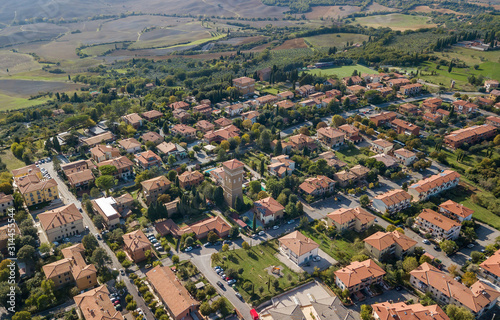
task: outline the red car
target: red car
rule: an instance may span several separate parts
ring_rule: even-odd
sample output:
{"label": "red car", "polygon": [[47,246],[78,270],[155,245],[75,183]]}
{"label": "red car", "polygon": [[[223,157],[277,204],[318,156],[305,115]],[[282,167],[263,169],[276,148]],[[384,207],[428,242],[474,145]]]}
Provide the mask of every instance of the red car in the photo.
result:
{"label": "red car", "polygon": [[119,302],[121,301],[117,300],[112,304],[115,306],[119,304],[121,303]]}

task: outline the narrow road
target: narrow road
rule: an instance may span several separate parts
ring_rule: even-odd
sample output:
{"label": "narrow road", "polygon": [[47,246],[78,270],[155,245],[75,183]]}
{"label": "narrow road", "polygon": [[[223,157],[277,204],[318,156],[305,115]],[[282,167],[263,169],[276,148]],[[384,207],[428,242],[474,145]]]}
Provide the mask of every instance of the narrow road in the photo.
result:
{"label": "narrow road", "polygon": [[[69,204],[74,203],[78,209],[82,209],[81,202],[73,195],[54,169],[52,162],[40,165],[40,167],[45,167],[52,178],[54,178],[58,184],[59,193],[64,204]],[[139,295],[138,291],[134,284],[130,282],[128,276],[120,276],[124,281],[124,282],[129,292],[137,303],[138,308],[142,309],[146,315],[146,319],[155,319],[151,311],[143,299]],[[111,258],[111,267],[119,271],[122,267],[114,253],[105,242],[102,240],[97,242],[99,242],[99,246],[103,248]],[[86,212],[82,210],[84,225],[88,226],[90,233],[95,235],[99,232]]]}

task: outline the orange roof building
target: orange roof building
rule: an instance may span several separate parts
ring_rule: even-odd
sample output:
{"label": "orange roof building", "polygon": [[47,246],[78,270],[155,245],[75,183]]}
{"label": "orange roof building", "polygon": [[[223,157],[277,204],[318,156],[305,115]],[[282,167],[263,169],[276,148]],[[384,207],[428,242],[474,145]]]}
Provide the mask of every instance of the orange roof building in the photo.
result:
{"label": "orange roof building", "polygon": [[350,293],[357,292],[375,283],[380,283],[382,280],[386,272],[372,260],[369,259],[361,262],[355,261],[349,265],[335,272],[335,281],[338,287],[342,290],[348,289]]}
{"label": "orange roof building", "polygon": [[449,200],[439,205],[439,213],[446,216],[450,218],[459,221],[461,224],[464,220],[471,221],[474,210],[468,208],[461,204],[455,202],[451,200]]}
{"label": "orange roof building", "polygon": [[374,224],[375,218],[373,215],[366,210],[360,207],[354,208],[341,208],[334,211],[330,213],[326,216],[327,224],[329,226],[334,226],[339,233],[345,230],[353,230],[357,232],[363,232]]}
{"label": "orange roof building", "polygon": [[147,203],[151,203],[157,200],[159,196],[166,192],[170,188],[171,182],[165,176],[161,175],[160,176],[147,180],[141,182],[143,196],[146,200]]}
{"label": "orange roof building", "polygon": [[432,235],[435,239],[440,240],[455,240],[459,237],[459,233],[462,225],[458,222],[436,212],[430,209],[424,209],[415,220],[415,224],[423,231]]}
{"label": "orange roof building", "polygon": [[254,210],[257,214],[258,218],[262,221],[263,224],[267,224],[276,220],[283,218],[284,212],[284,207],[277,201],[273,197],[268,197],[254,202]]}
{"label": "orange roof building", "polygon": [[495,306],[500,295],[498,291],[484,282],[479,280],[469,288],[463,284],[453,279],[453,277],[447,273],[441,271],[428,263],[424,263],[410,273],[410,281],[411,285],[421,291],[428,293],[437,301],[439,301],[445,305],[451,304],[469,309],[474,315],[476,319],[481,317],[485,312]]}
{"label": "orange roof building", "polygon": [[84,230],[83,217],[73,202],[71,204],[47,211],[37,215],[37,217],[43,230],[46,235],[49,242],[61,241],[63,239],[77,234],[81,234]]}
{"label": "orange roof building", "polygon": [[141,118],[137,113],[134,113],[123,116],[122,115],[122,120],[136,129],[137,129],[142,126],[143,120],[142,116]]}
{"label": "orange roof building", "polygon": [[381,302],[383,303],[372,304],[373,314],[374,318],[380,320],[449,320],[449,318],[443,310],[437,305],[424,306],[418,303],[408,305],[404,302],[391,303],[389,302]]}
{"label": "orange roof building", "polygon": [[139,166],[146,170],[151,168],[154,167],[161,167],[162,163],[161,159],[157,154],[150,150],[148,150],[141,153],[135,154],[135,160]]}
{"label": "orange roof building", "polygon": [[454,171],[450,170],[445,170],[442,172],[424,179],[417,182],[408,187],[408,193],[413,197],[413,201],[418,201],[427,200],[428,198],[441,192],[457,186],[459,182],[460,178],[460,174]]}
{"label": "orange roof building", "polygon": [[145,256],[146,251],[151,251],[151,243],[145,235],[142,230],[137,230],[123,235],[124,249],[127,254],[131,260],[137,263],[146,259],[146,254]]}
{"label": "orange roof building", "polygon": [[[152,269],[146,273],[147,278],[154,290],[156,295],[158,296],[169,312],[169,313],[175,320],[192,319],[191,313],[197,314],[199,303],[192,297],[184,286],[177,278],[173,271],[168,267],[159,265]],[[201,316],[197,316],[196,318],[201,318]]]}
{"label": "orange roof building", "polygon": [[500,250],[497,250],[496,252],[483,262],[480,265],[481,274],[486,278],[491,281],[496,285],[500,284]]}
{"label": "orange roof building", "polygon": [[115,158],[120,156],[120,151],[116,148],[110,145],[98,145],[90,149],[90,152],[93,160],[97,162],[97,163]]}
{"label": "orange roof building", "polygon": [[193,186],[196,186],[201,183],[204,179],[204,175],[200,172],[195,170],[196,171],[186,171],[180,175],[178,177],[180,186],[185,189],[190,188]]}
{"label": "orange roof building", "polygon": [[372,200],[372,204],[374,208],[378,210],[379,212],[383,213],[387,212],[392,213],[398,212],[407,208],[411,205],[411,195],[405,191],[401,189],[394,189],[382,194],[377,196]]}
{"label": "orange roof building", "polygon": [[110,292],[105,285],[100,286],[100,287],[90,290],[78,295],[73,298],[83,317],[87,320],[122,320],[124,319],[121,313],[114,308],[114,306],[109,297]]}
{"label": "orange roof building", "polygon": [[392,232],[378,232],[364,239],[365,247],[368,251],[370,255],[380,261],[393,255],[400,259],[405,255],[413,253],[415,247],[418,242],[397,231]]}
{"label": "orange roof building", "polygon": [[306,194],[313,196],[319,196],[333,192],[335,187],[335,181],[323,175],[319,175],[316,177],[307,178],[299,187],[300,191]]}
{"label": "orange roof building", "polygon": [[495,136],[497,132],[497,128],[489,124],[482,125],[476,125],[466,128],[457,130],[452,132],[444,137],[444,142],[449,146],[454,149],[458,148],[466,143],[470,145],[483,140],[491,138]]}
{"label": "orange roof building", "polygon": [[280,252],[287,257],[297,265],[301,265],[310,261],[316,256],[318,255],[319,245],[311,239],[305,236],[299,231],[295,231],[278,239],[280,247]]}

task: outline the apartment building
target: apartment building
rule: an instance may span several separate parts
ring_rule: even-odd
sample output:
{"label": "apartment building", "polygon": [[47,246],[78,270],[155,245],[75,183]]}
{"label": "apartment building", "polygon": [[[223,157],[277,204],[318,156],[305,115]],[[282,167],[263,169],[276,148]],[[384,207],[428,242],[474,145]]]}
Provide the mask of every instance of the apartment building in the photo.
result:
{"label": "apartment building", "polygon": [[445,170],[442,172],[424,179],[417,182],[408,187],[408,193],[413,196],[413,201],[418,201],[427,200],[428,198],[441,192],[457,186],[459,182],[460,176],[457,172],[450,170]]}
{"label": "apartment building", "polygon": [[452,103],[453,106],[455,111],[456,112],[460,114],[468,114],[477,112],[478,108],[478,106],[465,100],[457,100]]}
{"label": "apartment building", "polygon": [[317,130],[317,134],[318,140],[319,140],[325,145],[331,148],[339,147],[340,146],[344,145],[345,135],[346,134],[342,131],[332,127],[324,127]]}
{"label": "apartment building", "polygon": [[378,139],[371,142],[371,150],[379,154],[387,154],[393,149],[394,145],[393,143],[383,139]]}
{"label": "apartment building", "polygon": [[178,124],[171,128],[172,135],[173,134],[177,134],[188,139],[192,139],[196,138],[196,130],[193,128],[189,126],[182,124]]}
{"label": "apartment building", "polygon": [[471,221],[474,210],[468,208],[463,205],[451,200],[449,200],[439,205],[439,213],[450,218],[458,221],[461,223],[464,221]]}
{"label": "apartment building", "polygon": [[402,148],[401,149],[395,150],[393,154],[396,159],[401,163],[406,166],[410,166],[412,164],[417,160],[417,156],[415,152]]}
{"label": "apartment building", "polygon": [[480,264],[480,268],[481,274],[484,277],[488,280],[492,281],[494,284],[499,285],[500,283],[500,250],[497,250],[494,254],[489,257],[484,261]]}
{"label": "apartment building", "polygon": [[391,256],[394,256],[399,259],[402,259],[405,255],[413,253],[413,252],[418,242],[397,231],[391,232],[378,232],[364,239],[365,247],[371,256],[380,261]]}
{"label": "apartment building", "polygon": [[370,213],[366,210],[360,207],[354,208],[340,208],[330,213],[326,216],[327,226],[334,226],[338,232],[342,232],[346,230],[353,230],[357,232],[362,232],[368,229],[373,225],[375,220],[375,216]]}
{"label": "apartment building", "polygon": [[59,195],[57,182],[53,179],[46,179],[40,180],[37,174],[30,174],[16,179],[15,182],[26,203],[28,207],[41,203],[51,201],[57,199]]}
{"label": "apartment building", "polygon": [[98,145],[90,149],[91,156],[94,161],[98,163],[115,158],[120,156],[120,151],[116,148],[112,146],[108,145]]}
{"label": "apartment building", "polygon": [[391,124],[398,134],[412,135],[417,136],[419,135],[420,127],[417,126],[409,122],[400,119],[396,119],[391,122]]}
{"label": "apartment building", "polygon": [[378,127],[391,122],[392,121],[397,118],[397,114],[395,112],[389,111],[391,112],[383,112],[377,115],[376,115],[369,117],[369,120],[375,124]]}
{"label": "apartment building", "polygon": [[411,285],[422,292],[431,294],[434,300],[444,305],[450,304],[465,308],[471,311],[476,318],[481,317],[486,312],[495,306],[498,300],[500,293],[492,287],[480,280],[475,283],[469,288],[463,284],[453,279],[451,275],[442,271],[427,263],[424,263],[414,270],[410,272],[410,281]]}
{"label": "apartment building", "polygon": [[446,313],[437,304],[433,305],[425,306],[419,303],[410,304],[408,305],[404,302],[381,302],[383,303],[372,304],[371,306],[373,310],[372,314],[375,320],[450,320]]}
{"label": "apartment building", "polygon": [[163,175],[141,182],[143,196],[147,203],[149,204],[156,201],[160,195],[166,192],[170,188],[171,182],[164,176]]}
{"label": "apartment building", "polygon": [[254,94],[255,88],[255,80],[251,78],[245,77],[239,77],[241,78],[233,79],[233,85],[238,91],[241,95],[245,96]]}
{"label": "apartment building", "polygon": [[114,308],[114,306],[109,297],[110,291],[103,285],[99,287],[85,292],[78,295],[73,298],[79,310],[79,312],[85,320],[123,320],[124,318],[121,313]]}
{"label": "apartment building", "polygon": [[372,260],[369,259],[361,262],[355,261],[349,265],[339,270],[335,271],[335,284],[342,290],[346,289],[352,294],[366,288],[375,283],[379,284],[381,283],[386,272]]}
{"label": "apartment building", "polygon": [[41,227],[49,242],[61,241],[63,239],[84,232],[83,217],[77,208],[74,203],[50,210],[49,210],[37,215],[37,218],[40,222]]}
{"label": "apartment building", "polygon": [[413,83],[415,84],[411,84],[405,85],[400,87],[399,91],[402,95],[409,96],[416,95],[421,93],[423,87],[422,85],[418,83]]}
{"label": "apartment building", "polygon": [[267,224],[283,218],[284,212],[284,207],[277,201],[273,197],[268,197],[254,202],[254,210],[257,214],[257,216],[261,222],[265,225]]}
{"label": "apartment building", "polygon": [[161,167],[162,163],[161,159],[157,154],[150,150],[141,153],[135,154],[135,160],[137,164],[141,167],[146,170],[151,168],[154,167]]}
{"label": "apartment building", "polygon": [[495,127],[498,128],[500,128],[500,117],[498,116],[488,116],[486,119],[485,123]]}
{"label": "apartment building", "polygon": [[423,101],[422,104],[422,108],[423,108],[425,112],[432,113],[434,113],[442,106],[443,100],[439,98],[434,98],[436,97],[432,98],[429,98]]}
{"label": "apartment building", "polygon": [[314,196],[314,197],[332,193],[335,187],[335,181],[327,177],[322,175],[317,175],[319,176],[307,178],[299,187],[300,191],[308,195]]}
{"label": "apartment building", "polygon": [[145,254],[147,250],[151,252],[152,248],[151,242],[147,238],[141,229],[134,231],[123,235],[123,239],[124,243],[123,247],[125,252],[132,261],[136,263],[142,261],[146,259],[146,255]]}
{"label": "apartment building", "polygon": [[405,104],[401,104],[398,108],[398,112],[402,114],[410,114],[415,115],[419,113],[420,111],[418,107],[418,106],[415,105],[410,103],[403,103]]}
{"label": "apartment building", "polygon": [[437,241],[444,240],[456,240],[459,236],[461,228],[461,224],[458,222],[440,214],[430,209],[423,209],[423,211],[419,214],[415,220],[415,225],[423,231],[423,232],[431,234]]}
{"label": "apartment building", "polygon": [[488,139],[496,135],[497,132],[497,128],[489,124],[484,124],[482,125],[476,125],[466,128],[457,130],[452,132],[444,137],[444,142],[450,147],[454,149],[458,148],[466,143],[470,145],[474,144],[482,140]]}
{"label": "apartment building", "polygon": [[411,195],[405,191],[401,189],[394,189],[382,194],[378,195],[372,199],[372,206],[377,210],[382,213],[388,212],[390,213],[394,213],[398,212],[407,208],[411,205]]}
{"label": "apartment building", "polygon": [[198,171],[185,171],[184,173],[178,176],[180,188],[181,186],[184,190],[193,186],[196,186],[201,183],[204,179],[204,175]]}

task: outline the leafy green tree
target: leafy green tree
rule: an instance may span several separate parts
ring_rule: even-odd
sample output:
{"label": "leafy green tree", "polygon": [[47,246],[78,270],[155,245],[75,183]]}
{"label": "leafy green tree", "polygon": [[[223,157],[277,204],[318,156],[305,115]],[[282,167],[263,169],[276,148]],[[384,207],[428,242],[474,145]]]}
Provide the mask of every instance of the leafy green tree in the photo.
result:
{"label": "leafy green tree", "polygon": [[457,250],[458,248],[457,244],[454,241],[450,240],[445,240],[440,243],[440,248],[448,255],[449,255]]}
{"label": "leafy green tree", "polygon": [[99,169],[102,175],[107,175],[111,176],[115,174],[117,172],[117,168],[113,165],[106,165],[99,167]]}
{"label": "leafy green tree", "polygon": [[111,258],[109,256],[103,248],[98,248],[96,249],[95,249],[90,259],[98,268],[101,268],[106,265],[106,264],[111,262]]}
{"label": "leafy green tree", "polygon": [[407,272],[409,272],[417,268],[419,264],[418,263],[417,259],[414,257],[406,257],[403,262],[403,269]]}
{"label": "leafy green tree", "polygon": [[448,304],[450,305],[447,305],[445,311],[448,316],[451,320],[474,320],[475,318],[473,314],[467,309],[463,307],[459,307],[452,304]]}
{"label": "leafy green tree", "polygon": [[12,320],[31,320],[32,317],[30,312],[26,311],[21,311],[17,312],[13,315]]}
{"label": "leafy green tree", "polygon": [[242,244],[242,248],[247,251],[251,249],[251,247],[245,240]]}
{"label": "leafy green tree", "polygon": [[91,234],[86,234],[82,239],[82,243],[87,252],[93,252],[98,246],[98,242],[95,237]]}
{"label": "leafy green tree", "polygon": [[29,245],[26,245],[19,249],[17,256],[21,261],[25,261],[26,262],[34,259],[35,253],[35,249],[34,247]]}
{"label": "leafy green tree", "polygon": [[360,198],[360,205],[363,207],[367,207],[369,205],[370,201],[369,197],[367,196],[369,195],[362,195]]}
{"label": "leafy green tree", "polygon": [[478,280],[476,274],[472,272],[466,272],[462,277],[462,282],[468,287],[469,287],[474,284]]}
{"label": "leafy green tree", "polygon": [[212,242],[216,242],[219,238],[219,237],[214,231],[210,231],[208,234],[207,239],[208,241],[214,243]]}
{"label": "leafy green tree", "polygon": [[112,176],[108,175],[103,175],[99,177],[95,180],[95,182],[96,186],[102,190],[105,191],[107,196],[109,196],[109,189],[113,188],[116,184],[117,183],[116,179]]}
{"label": "leafy green tree", "polygon": [[364,304],[362,305],[361,306],[361,310],[360,315],[362,320],[373,320],[374,318],[372,314],[373,312],[373,308],[369,305]]}

